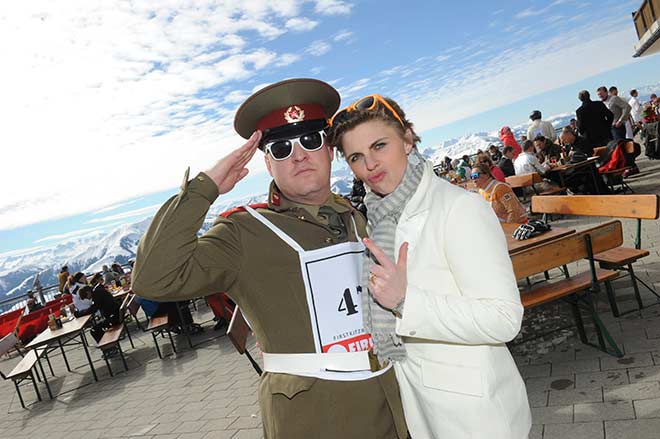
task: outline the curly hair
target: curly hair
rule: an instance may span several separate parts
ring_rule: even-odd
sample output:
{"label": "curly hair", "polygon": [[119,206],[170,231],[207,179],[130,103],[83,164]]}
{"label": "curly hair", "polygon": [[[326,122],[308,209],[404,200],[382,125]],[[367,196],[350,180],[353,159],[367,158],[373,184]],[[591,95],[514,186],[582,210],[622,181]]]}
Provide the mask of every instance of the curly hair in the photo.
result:
{"label": "curly hair", "polygon": [[348,112],[344,120],[334,126],[328,128],[327,135],[327,140],[329,144],[335,147],[343,155],[344,152],[342,143],[343,135],[348,131],[363,123],[374,120],[380,120],[395,128],[403,136],[408,129],[412,132],[413,144],[415,146],[422,140],[415,132],[413,128],[413,123],[407,119],[404,112],[398,104],[392,98],[383,97],[396,112],[403,122],[403,127],[395,116],[391,114],[390,110],[377,101],[374,109],[370,110],[362,110],[358,109]]}

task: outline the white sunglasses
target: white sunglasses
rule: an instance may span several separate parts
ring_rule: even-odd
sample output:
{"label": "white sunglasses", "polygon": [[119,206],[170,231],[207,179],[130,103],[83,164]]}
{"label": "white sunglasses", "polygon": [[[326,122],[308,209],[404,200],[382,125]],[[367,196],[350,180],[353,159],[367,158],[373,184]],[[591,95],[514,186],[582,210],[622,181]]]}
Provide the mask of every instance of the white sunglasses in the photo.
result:
{"label": "white sunglasses", "polygon": [[319,150],[323,146],[326,135],[324,131],[320,130],[321,131],[304,134],[298,137],[271,141],[264,144],[264,151],[272,156],[274,160],[280,161],[288,159],[293,154],[293,147],[295,143],[299,143],[304,150],[311,152]]}

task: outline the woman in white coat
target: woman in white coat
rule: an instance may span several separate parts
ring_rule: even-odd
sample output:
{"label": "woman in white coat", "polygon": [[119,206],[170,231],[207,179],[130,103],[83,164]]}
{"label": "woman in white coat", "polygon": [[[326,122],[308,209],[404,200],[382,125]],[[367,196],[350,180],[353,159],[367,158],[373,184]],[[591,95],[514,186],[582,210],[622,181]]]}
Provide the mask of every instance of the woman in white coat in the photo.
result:
{"label": "woman in white coat", "polygon": [[430,164],[417,151],[415,145],[419,140],[405,114],[393,100],[371,94],[339,112],[330,120],[329,141],[343,154],[356,177],[364,182],[370,190],[365,197],[368,213],[370,239],[364,240],[371,254],[365,259],[363,281],[369,288],[362,301],[365,326],[372,333],[375,353],[381,363],[393,361],[400,387],[407,422],[413,439],[461,439],[466,438],[527,439],[531,424],[531,416],[524,383],[505,344],[519,333],[523,311],[504,236],[500,225],[490,206],[479,197],[436,177]]}

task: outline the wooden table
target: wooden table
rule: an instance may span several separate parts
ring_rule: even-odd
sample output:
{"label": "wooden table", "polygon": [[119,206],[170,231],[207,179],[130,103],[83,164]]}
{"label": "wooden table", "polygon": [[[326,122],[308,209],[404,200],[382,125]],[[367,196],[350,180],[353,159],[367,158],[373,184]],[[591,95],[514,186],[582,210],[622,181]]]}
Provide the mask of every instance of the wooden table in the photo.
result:
{"label": "wooden table", "polygon": [[525,240],[518,240],[512,237],[513,231],[521,224],[513,223],[501,223],[507,242],[508,249],[510,255],[553,240],[575,233],[575,229],[566,228],[553,226],[551,230]]}
{"label": "wooden table", "polygon": [[585,160],[580,162],[574,163],[570,163],[556,166],[548,171],[551,173],[558,173],[560,181],[562,187],[566,187],[564,178],[566,173],[570,171],[582,168],[588,167],[594,184],[594,190],[598,192],[597,195],[600,195],[599,186],[596,180],[599,176],[597,175],[597,171],[595,167],[595,162],[601,157],[589,157]]}
{"label": "wooden table", "polygon": [[[95,381],[99,381],[92,362],[84,332],[85,327],[91,319],[93,315],[86,315],[74,319],[68,322],[63,322],[63,327],[51,331],[48,327],[29,343],[26,346],[27,349],[35,349],[44,347],[47,353],[60,348],[68,371],[72,372],[65,354],[64,346],[82,344],[86,356]],[[75,340],[79,337],[80,341]]]}

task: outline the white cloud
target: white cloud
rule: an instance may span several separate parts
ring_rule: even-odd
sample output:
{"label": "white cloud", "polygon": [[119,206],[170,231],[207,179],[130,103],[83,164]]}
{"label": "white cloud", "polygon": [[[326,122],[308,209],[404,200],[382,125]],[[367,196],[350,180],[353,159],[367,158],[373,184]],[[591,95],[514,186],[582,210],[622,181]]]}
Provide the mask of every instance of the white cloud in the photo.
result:
{"label": "white cloud", "polygon": [[159,208],[161,207],[161,204],[158,204],[145,207],[124,212],[117,214],[99,218],[92,219],[87,221],[86,224],[100,223],[105,222],[121,220],[138,216],[147,216],[155,212]]}
{"label": "white cloud", "polygon": [[[404,107],[419,131],[425,130],[447,124],[474,115],[474,109],[484,112],[510,103],[513,95],[518,100],[580,81],[601,72],[607,71],[635,61],[629,54],[635,37],[630,30],[617,30],[600,36],[596,27],[571,37],[563,35],[541,42],[534,42],[524,47],[510,50],[510,54],[502,53],[491,59],[478,59],[470,64],[460,66],[454,71],[446,72],[450,76],[438,86],[431,77],[419,82],[412,81],[400,90]],[[511,62],[511,55],[520,60],[534,59],[533,63]],[[553,69],[538,69],[544,65],[552,65]],[[570,75],[557,75],[561,71],[570,72]],[[601,55],[607,47],[607,56]]]}
{"label": "white cloud", "polygon": [[302,17],[296,17],[290,19],[286,21],[285,25],[287,29],[292,31],[299,32],[303,32],[311,30],[315,28],[320,22],[306,18]]}
{"label": "white cloud", "polygon": [[[0,94],[3,98],[0,116],[3,128],[0,141],[6,163],[16,164],[0,172],[0,186],[17,188],[0,196],[0,230],[102,208],[139,195],[176,187],[187,165],[196,170],[203,169],[242,142],[233,130],[233,114],[245,93],[235,86],[267,69],[270,74],[300,60],[300,54],[278,53],[264,44],[291,30],[285,24],[301,14],[304,0],[229,2],[219,3],[203,0],[184,3],[69,0],[65,2],[36,1],[7,1],[0,11],[0,56],[3,60]],[[260,159],[251,164],[253,171],[264,169]],[[29,163],[30,173],[41,178],[25,178],[25,170]]]}
{"label": "white cloud", "polygon": [[91,228],[87,228],[61,234],[50,235],[40,239],[33,242],[35,243],[39,243],[47,241],[63,240],[68,238],[77,237],[77,238],[101,233],[105,229],[119,225],[122,222],[116,222],[114,223],[105,225]]}
{"label": "white cloud", "polygon": [[327,53],[331,50],[332,46],[328,42],[321,40],[316,40],[307,47],[306,52],[314,56],[321,56]]}
{"label": "white cloud", "polygon": [[135,203],[138,199],[134,200],[131,200],[131,201],[113,204],[102,208],[94,212],[95,215],[98,214],[118,209],[118,208],[131,204]]}
{"label": "white cloud", "polygon": [[333,41],[337,42],[341,41],[352,40],[354,33],[348,30],[345,29],[340,31],[333,36]]}
{"label": "white cloud", "polygon": [[315,10],[317,13],[329,15],[342,15],[349,14],[352,9],[352,5],[344,1],[340,0],[316,0],[316,5]]}

